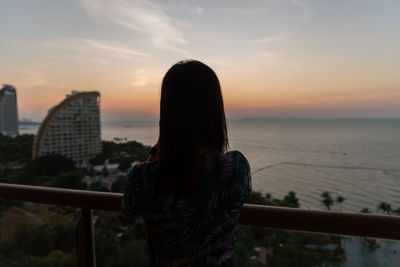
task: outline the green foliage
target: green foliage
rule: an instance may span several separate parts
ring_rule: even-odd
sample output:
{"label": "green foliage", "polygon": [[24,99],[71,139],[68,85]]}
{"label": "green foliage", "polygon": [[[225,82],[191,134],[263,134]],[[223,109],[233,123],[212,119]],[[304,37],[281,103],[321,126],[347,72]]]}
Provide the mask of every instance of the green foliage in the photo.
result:
{"label": "green foliage", "polygon": [[267,205],[271,205],[272,201],[271,200],[271,196],[272,195],[268,194],[263,195],[261,192],[257,191],[252,191],[249,197],[246,202],[246,203],[250,204]]}
{"label": "green foliage", "polygon": [[123,172],[129,171],[127,170],[129,169],[131,165],[134,160],[133,157],[128,157],[121,159],[119,163],[118,169]]}
{"label": "green foliage", "polygon": [[331,204],[332,206],[334,202],[332,197],[329,192],[326,191],[321,194],[322,199],[321,201],[323,205],[325,205],[328,210],[330,210]]}
{"label": "green foliage", "polygon": [[[62,251],[58,250],[54,250],[47,255],[42,257],[43,256],[33,256],[22,251],[13,251],[5,257],[0,257],[0,266],[17,267],[68,267],[75,266],[76,262],[74,253],[66,253]],[[3,253],[0,251],[2,255]]]}
{"label": "green foliage", "polygon": [[45,225],[34,225],[21,227],[15,234],[15,239],[13,243],[0,243],[0,266],[5,266],[26,267],[30,266],[41,267],[61,267],[74,266],[76,261],[75,256],[75,241],[74,239],[75,227],[54,226]]}
{"label": "green foliage", "polygon": [[44,257],[29,257],[29,258],[31,262],[26,266],[45,267],[67,267],[74,266],[75,262],[74,255],[70,253],[66,253],[62,251],[58,250],[55,250],[51,252],[51,253]]}
{"label": "green foliage", "polygon": [[339,204],[340,210],[342,210],[342,203],[346,200],[343,196],[339,195],[336,197],[336,203]]}
{"label": "green foliage", "polygon": [[106,159],[105,154],[102,152],[96,155],[96,156],[89,160],[90,164],[95,165],[100,165],[104,164],[104,163]]}
{"label": "green foliage", "polygon": [[[238,259],[244,266],[251,266],[253,263],[250,257],[258,254],[253,250],[256,247],[267,249],[272,252],[267,258],[268,266],[330,266],[343,260],[344,259],[338,257],[339,251],[331,251],[327,249],[323,249],[321,245],[327,242],[340,245],[340,237],[334,236],[327,236],[315,234],[298,232],[292,232],[281,230],[274,230],[258,227],[244,226],[240,225],[237,234],[237,240],[235,252]],[[316,244],[317,249],[313,250],[307,248],[306,244]],[[339,252],[343,254],[344,251]]]}
{"label": "green foliage", "polygon": [[367,208],[363,208],[359,211],[362,213],[373,213]]}
{"label": "green foliage", "polygon": [[150,146],[145,146],[139,142],[133,141],[128,142],[124,143],[117,143],[110,141],[103,141],[103,154],[105,157],[110,159],[112,163],[120,162],[124,158],[129,158],[130,162],[137,161],[145,161],[147,158],[150,150]]}
{"label": "green foliage", "polygon": [[387,214],[391,214],[392,213],[392,209],[391,204],[384,202],[382,202],[377,205],[377,210],[380,211],[381,211]]}
{"label": "green foliage", "polygon": [[57,176],[59,173],[77,171],[74,163],[71,159],[61,155],[55,154],[51,154],[49,155],[41,156],[32,161],[28,166],[26,170],[31,174],[40,175]]}
{"label": "green foliage", "polygon": [[118,152],[125,152],[129,155],[133,156],[134,158],[132,159],[139,161],[145,161],[147,158],[150,150],[150,146],[145,146],[138,142],[134,141],[129,141],[131,142],[122,143],[118,144]]}
{"label": "green foliage", "polygon": [[[17,250],[23,251],[34,256],[44,256],[51,251],[52,243],[51,245],[52,240],[49,229],[47,225],[37,226],[33,225],[28,227],[23,227],[16,232],[15,237],[15,243],[14,248]],[[41,244],[40,246],[37,244]]]}
{"label": "green foliage", "polygon": [[[75,227],[67,227],[59,225],[54,227],[44,224],[39,226],[35,225],[21,227],[15,234],[15,243],[14,248],[22,250],[26,252],[35,256],[42,256],[47,254],[51,251],[56,249],[63,250],[69,252],[73,252],[74,243],[74,239]],[[39,246],[36,244],[42,244]]]}
{"label": "green foliage", "polygon": [[[268,229],[261,227],[251,227],[240,225],[238,227],[235,253],[238,260],[243,266],[254,266],[254,261],[250,258],[257,255],[255,247],[266,248],[272,252],[268,259],[268,266],[320,266],[328,266],[341,261],[338,257],[339,252],[331,251],[321,248],[324,243],[340,244],[340,238],[326,236],[321,239],[321,235]],[[37,266],[41,267],[56,266],[62,267],[75,265],[75,252],[74,227],[68,228],[60,226],[53,227],[45,225],[23,228],[17,232],[15,245],[0,243],[0,266]],[[96,247],[97,267],[148,266],[148,262],[146,250],[146,227],[143,220],[131,220],[121,219],[119,215],[112,218],[100,215],[96,228]],[[269,205],[299,206],[295,192],[290,192],[282,199],[273,198],[270,194],[263,194],[259,192],[252,192],[248,202],[256,204],[265,203]],[[313,250],[307,248],[306,244],[317,244],[317,249]],[[117,180],[120,185],[125,178],[121,177]]]}
{"label": "green foliage", "polygon": [[291,191],[289,191],[287,195],[286,196],[285,195],[283,200],[277,199],[278,198],[274,198],[268,193],[263,195],[261,192],[256,191],[252,191],[246,203],[251,204],[266,205],[277,206],[288,207],[299,208],[300,206],[298,199],[295,192]]}
{"label": "green foliage", "polygon": [[75,251],[75,231],[76,231],[75,227],[66,227],[61,225],[57,225],[52,228],[51,229],[52,242],[53,246],[55,249],[67,252],[71,252],[71,253]]}
{"label": "green foliage", "polygon": [[66,188],[79,189],[83,189],[87,186],[80,182],[82,178],[71,159],[61,155],[52,154],[37,158],[30,163],[25,168],[18,170],[4,169],[0,171],[0,182],[9,183],[46,186]]}
{"label": "green foliage", "polygon": [[[268,257],[268,266],[291,266],[295,263],[296,266],[323,266],[342,261],[338,257],[336,253],[320,247],[316,250],[311,250],[305,247],[307,244],[320,242],[321,235],[301,233],[302,232],[292,232],[280,230],[274,230],[258,227],[239,226],[237,234],[237,243],[235,252],[238,259],[244,266],[250,266],[254,263],[250,260],[250,256],[255,256],[254,247],[260,247],[272,250],[272,254]],[[282,199],[273,198],[270,194],[262,194],[261,192],[253,191],[247,201],[247,203],[252,204],[279,206],[298,208],[301,207],[294,191],[291,191]],[[333,236],[326,236],[322,239],[327,239],[331,243],[340,245],[340,238]],[[326,197],[331,195],[323,194]]]}
{"label": "green foliage", "polygon": [[114,265],[118,254],[119,254],[119,246],[117,238],[113,236],[105,235],[103,236],[96,236],[96,247],[95,245],[96,258],[97,266],[100,267],[116,266],[118,265]]}
{"label": "green foliage", "polygon": [[148,262],[146,250],[146,244],[143,242],[134,241],[129,243],[126,247],[122,248],[120,252],[117,260],[118,264],[113,266],[129,266],[146,267],[148,266]]}
{"label": "green foliage", "polygon": [[102,151],[106,159],[107,158],[111,158],[117,151],[118,144],[114,142],[110,141],[103,141],[102,143],[103,147],[103,151]]}
{"label": "green foliage", "polygon": [[284,198],[281,204],[279,205],[282,206],[295,208],[299,208],[300,206],[298,199],[296,196],[296,193],[292,191],[290,191]]}
{"label": "green foliage", "polygon": [[34,135],[29,135],[27,134],[14,137],[7,136],[0,134],[0,163],[19,162],[29,162],[32,157],[32,152],[34,139]]}
{"label": "green foliage", "polygon": [[18,178],[22,172],[20,170],[6,169],[0,169],[0,182],[3,183],[18,183]]}
{"label": "green foliage", "polygon": [[339,196],[336,197],[336,202],[340,204],[344,202],[345,200],[345,198],[344,197],[339,195]]}
{"label": "green foliage", "polygon": [[100,165],[104,164],[105,160],[108,159],[110,163],[118,163],[119,165],[118,167],[120,171],[125,172],[130,168],[132,162],[136,161],[140,161],[142,162],[146,160],[149,154],[150,148],[149,146],[145,146],[138,142],[134,141],[127,142],[123,143],[117,143],[110,141],[103,141],[103,151],[90,160],[91,165]]}
{"label": "green foliage", "polygon": [[48,186],[64,188],[79,189],[85,189],[86,185],[81,182],[81,178],[79,174],[75,172],[70,172],[68,173],[61,173],[52,180],[48,185]]}

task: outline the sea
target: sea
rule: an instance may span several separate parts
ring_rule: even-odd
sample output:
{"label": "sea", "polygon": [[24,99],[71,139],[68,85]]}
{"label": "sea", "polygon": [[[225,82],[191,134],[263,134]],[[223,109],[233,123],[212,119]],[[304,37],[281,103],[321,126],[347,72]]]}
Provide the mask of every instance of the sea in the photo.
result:
{"label": "sea", "polygon": [[[230,150],[239,150],[245,155],[251,166],[253,190],[269,193],[274,197],[281,198],[290,191],[295,192],[302,207],[312,209],[325,209],[321,202],[321,193],[327,191],[335,198],[340,195],[345,199],[343,203],[334,205],[331,209],[356,212],[366,207],[374,213],[378,213],[377,206],[380,202],[389,203],[392,208],[400,208],[400,119],[250,119],[231,119],[227,122],[229,137]],[[339,266],[400,266],[400,242],[379,240],[380,248],[372,249],[364,246],[359,238],[348,238],[342,243],[347,252],[347,261]],[[113,140],[118,137],[128,141],[134,140],[147,145],[154,145],[158,138],[158,121],[137,121],[123,122],[113,121],[111,122],[102,122],[102,140]],[[24,126],[20,128],[20,133],[36,133],[38,126]]]}

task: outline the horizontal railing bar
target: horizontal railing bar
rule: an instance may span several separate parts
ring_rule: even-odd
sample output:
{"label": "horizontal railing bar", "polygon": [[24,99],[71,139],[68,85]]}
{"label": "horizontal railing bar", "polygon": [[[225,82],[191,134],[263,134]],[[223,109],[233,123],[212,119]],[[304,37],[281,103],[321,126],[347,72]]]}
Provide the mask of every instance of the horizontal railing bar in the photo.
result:
{"label": "horizontal railing bar", "polygon": [[386,239],[400,240],[400,216],[383,215],[333,211],[315,210],[269,206],[255,205],[246,205],[241,213],[239,223],[249,225],[300,231],[325,233],[343,235],[371,237]]}
{"label": "horizontal railing bar", "polygon": [[23,201],[39,203],[52,205],[73,207],[104,210],[113,211],[120,211],[121,207],[122,193],[113,193],[93,191],[69,189],[49,187],[35,186],[0,183],[0,198],[7,199],[11,199]]}
{"label": "horizontal railing bar", "polygon": [[[239,224],[300,231],[325,233],[358,236],[365,236],[378,238],[400,240],[400,216],[395,216],[332,211],[313,210],[297,208],[290,208],[245,204],[240,217]],[[122,193],[113,193],[45,187],[0,183],[0,198],[5,199],[11,199],[53,205],[113,211],[119,212],[122,198]]]}

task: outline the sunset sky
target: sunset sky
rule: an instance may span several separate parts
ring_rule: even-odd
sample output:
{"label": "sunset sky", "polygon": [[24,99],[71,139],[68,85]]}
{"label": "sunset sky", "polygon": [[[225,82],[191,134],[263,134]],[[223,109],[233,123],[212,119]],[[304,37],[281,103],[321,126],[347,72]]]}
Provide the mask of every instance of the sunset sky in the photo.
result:
{"label": "sunset sky", "polygon": [[153,119],[158,117],[161,79],[170,66],[179,60],[190,58],[202,61],[215,70],[221,82],[227,113],[230,118],[257,117],[347,118],[358,117],[400,117],[400,0],[296,0],[202,1],[180,0],[163,1],[93,0],[17,0],[13,1],[0,1],[0,84],[12,84],[17,88],[20,117],[41,121],[49,108],[59,102],[72,90],[84,91],[96,90],[101,93],[102,120],[122,120]]}

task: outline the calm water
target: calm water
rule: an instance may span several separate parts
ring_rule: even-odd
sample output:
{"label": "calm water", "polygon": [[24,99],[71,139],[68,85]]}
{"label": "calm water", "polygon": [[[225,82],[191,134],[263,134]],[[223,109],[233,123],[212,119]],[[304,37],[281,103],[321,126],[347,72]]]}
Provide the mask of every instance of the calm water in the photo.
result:
{"label": "calm water", "polygon": [[[350,211],[358,211],[365,206],[374,212],[378,203],[384,201],[389,203],[396,208],[400,206],[400,120],[229,120],[228,127],[230,142],[230,148],[240,150],[249,160],[253,174],[253,189],[268,192],[277,197],[281,197],[291,190],[295,191],[304,207],[321,208],[320,201],[320,192],[329,191],[334,196],[341,195],[346,199],[341,207],[335,208]],[[154,121],[121,123],[115,122],[102,123],[102,135],[104,140],[111,140],[115,137],[125,137],[129,140],[137,140],[150,146],[156,142],[158,134],[158,123]]]}
{"label": "calm water", "polygon": [[[291,190],[296,192],[302,206],[310,208],[322,208],[319,195],[324,191],[329,191],[334,197],[341,195],[346,199],[342,205],[332,208],[347,211],[357,211],[365,207],[376,213],[376,205],[383,201],[390,203],[393,208],[400,208],[400,120],[372,120],[229,120],[228,125],[230,148],[240,150],[249,160],[253,175],[253,189],[272,194],[276,197],[281,197]],[[373,251],[367,248],[356,238],[343,244],[348,254],[348,262],[343,266],[400,266],[400,247],[399,242],[380,241],[382,247]],[[141,142],[149,146],[156,142],[158,134],[158,121],[146,121],[144,122],[106,122],[102,124],[102,139],[109,140],[118,137]],[[36,131],[31,128],[20,132],[32,132]]]}
{"label": "calm water", "polygon": [[[341,207],[335,207],[347,211],[358,211],[365,206],[374,212],[378,203],[384,201],[389,203],[395,208],[400,207],[400,120],[382,120],[229,120],[228,125],[230,148],[240,150],[249,160],[253,175],[253,189],[268,192],[277,197],[281,197],[291,190],[296,192],[303,206],[311,208],[323,208],[320,204],[320,193],[327,190],[334,196],[341,195],[346,199]],[[115,137],[138,141],[150,146],[156,142],[158,135],[158,121],[138,121],[136,122],[103,122],[102,127],[102,139],[111,140]],[[19,130],[23,133],[36,133],[37,127],[29,127],[25,126]]]}

